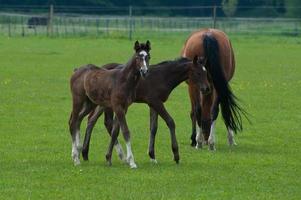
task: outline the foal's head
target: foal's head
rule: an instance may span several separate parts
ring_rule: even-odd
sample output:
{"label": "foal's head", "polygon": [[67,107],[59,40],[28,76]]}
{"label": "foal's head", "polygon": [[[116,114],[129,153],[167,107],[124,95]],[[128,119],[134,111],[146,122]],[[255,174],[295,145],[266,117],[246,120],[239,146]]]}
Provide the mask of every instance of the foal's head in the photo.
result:
{"label": "foal's head", "polygon": [[210,85],[208,79],[208,73],[206,67],[205,68],[206,61],[203,57],[195,56],[193,60],[192,74],[191,72],[189,77],[191,81],[199,86],[201,92],[205,95],[211,92]]}
{"label": "foal's head", "polygon": [[141,76],[144,77],[145,77],[148,71],[150,57],[150,53],[149,52],[151,49],[151,45],[148,39],[146,43],[139,43],[137,40],[134,45],[134,49],[136,53],[135,59],[136,63],[136,65],[139,71]]}

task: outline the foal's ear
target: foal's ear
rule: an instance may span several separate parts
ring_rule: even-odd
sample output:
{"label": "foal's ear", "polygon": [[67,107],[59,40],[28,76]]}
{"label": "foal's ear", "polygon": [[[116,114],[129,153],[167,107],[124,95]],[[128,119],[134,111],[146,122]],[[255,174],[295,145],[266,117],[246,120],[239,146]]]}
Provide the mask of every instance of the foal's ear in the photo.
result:
{"label": "foal's ear", "polygon": [[202,65],[206,65],[206,61],[208,61],[204,58],[206,57],[201,56],[203,57],[198,57],[198,63]]}
{"label": "foal's ear", "polygon": [[149,40],[147,40],[146,45],[147,51],[150,51],[151,49],[151,44]]}
{"label": "foal's ear", "polygon": [[195,57],[193,59],[193,64],[195,64],[195,66],[198,62],[198,56],[196,54]]}
{"label": "foal's ear", "polygon": [[140,49],[140,45],[138,41],[139,40],[137,40],[134,45],[134,49],[136,52]]}

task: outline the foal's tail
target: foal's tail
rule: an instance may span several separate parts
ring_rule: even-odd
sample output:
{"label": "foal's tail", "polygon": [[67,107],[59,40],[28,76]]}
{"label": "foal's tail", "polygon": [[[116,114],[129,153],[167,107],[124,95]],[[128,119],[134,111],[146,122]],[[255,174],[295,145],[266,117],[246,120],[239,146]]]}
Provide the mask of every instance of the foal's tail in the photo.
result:
{"label": "foal's tail", "polygon": [[238,99],[233,93],[229,84],[225,77],[221,63],[218,42],[214,36],[206,34],[203,39],[203,45],[205,56],[207,60],[207,65],[209,73],[213,82],[214,87],[216,90],[221,107],[221,111],[224,123],[227,127],[232,129],[235,133],[238,131],[242,131],[243,127],[242,126],[242,119],[241,115],[242,113],[245,117],[247,113],[238,105]]}

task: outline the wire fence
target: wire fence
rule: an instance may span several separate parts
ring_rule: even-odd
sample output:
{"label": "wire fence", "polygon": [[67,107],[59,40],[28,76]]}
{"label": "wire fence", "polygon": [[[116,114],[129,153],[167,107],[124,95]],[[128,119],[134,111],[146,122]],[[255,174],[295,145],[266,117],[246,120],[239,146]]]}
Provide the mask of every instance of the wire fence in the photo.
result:
{"label": "wire fence", "polygon": [[246,13],[242,14],[244,9],[251,9],[249,8],[239,8],[238,14],[231,17],[227,17],[221,13],[220,7],[159,7],[152,8],[128,7],[107,8],[93,7],[76,7],[30,6],[10,7],[0,7],[0,34],[8,36],[32,36],[45,35],[53,37],[62,36],[84,36],[88,35],[99,36],[115,36],[115,35],[132,38],[136,34],[158,34],[176,32],[190,32],[199,28],[212,27],[221,29],[228,33],[276,34],[297,35],[301,34],[301,18],[288,18],[283,15],[270,14],[272,7],[267,7],[259,9],[257,16]]}

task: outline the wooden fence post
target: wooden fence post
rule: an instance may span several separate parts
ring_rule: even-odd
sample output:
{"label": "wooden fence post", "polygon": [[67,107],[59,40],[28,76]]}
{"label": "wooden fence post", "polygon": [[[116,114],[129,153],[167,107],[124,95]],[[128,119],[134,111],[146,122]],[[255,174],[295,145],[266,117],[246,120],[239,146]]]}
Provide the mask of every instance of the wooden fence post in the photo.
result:
{"label": "wooden fence post", "polygon": [[47,29],[47,34],[48,36],[52,36],[53,30],[53,13],[54,11],[53,6],[51,3],[49,10],[48,20]]}
{"label": "wooden fence post", "polygon": [[132,25],[133,27],[132,22],[132,6],[129,6],[129,40],[132,40],[132,27],[133,29]]}
{"label": "wooden fence post", "polygon": [[216,28],[216,10],[217,6],[215,5],[214,4],[213,11],[213,28]]}

